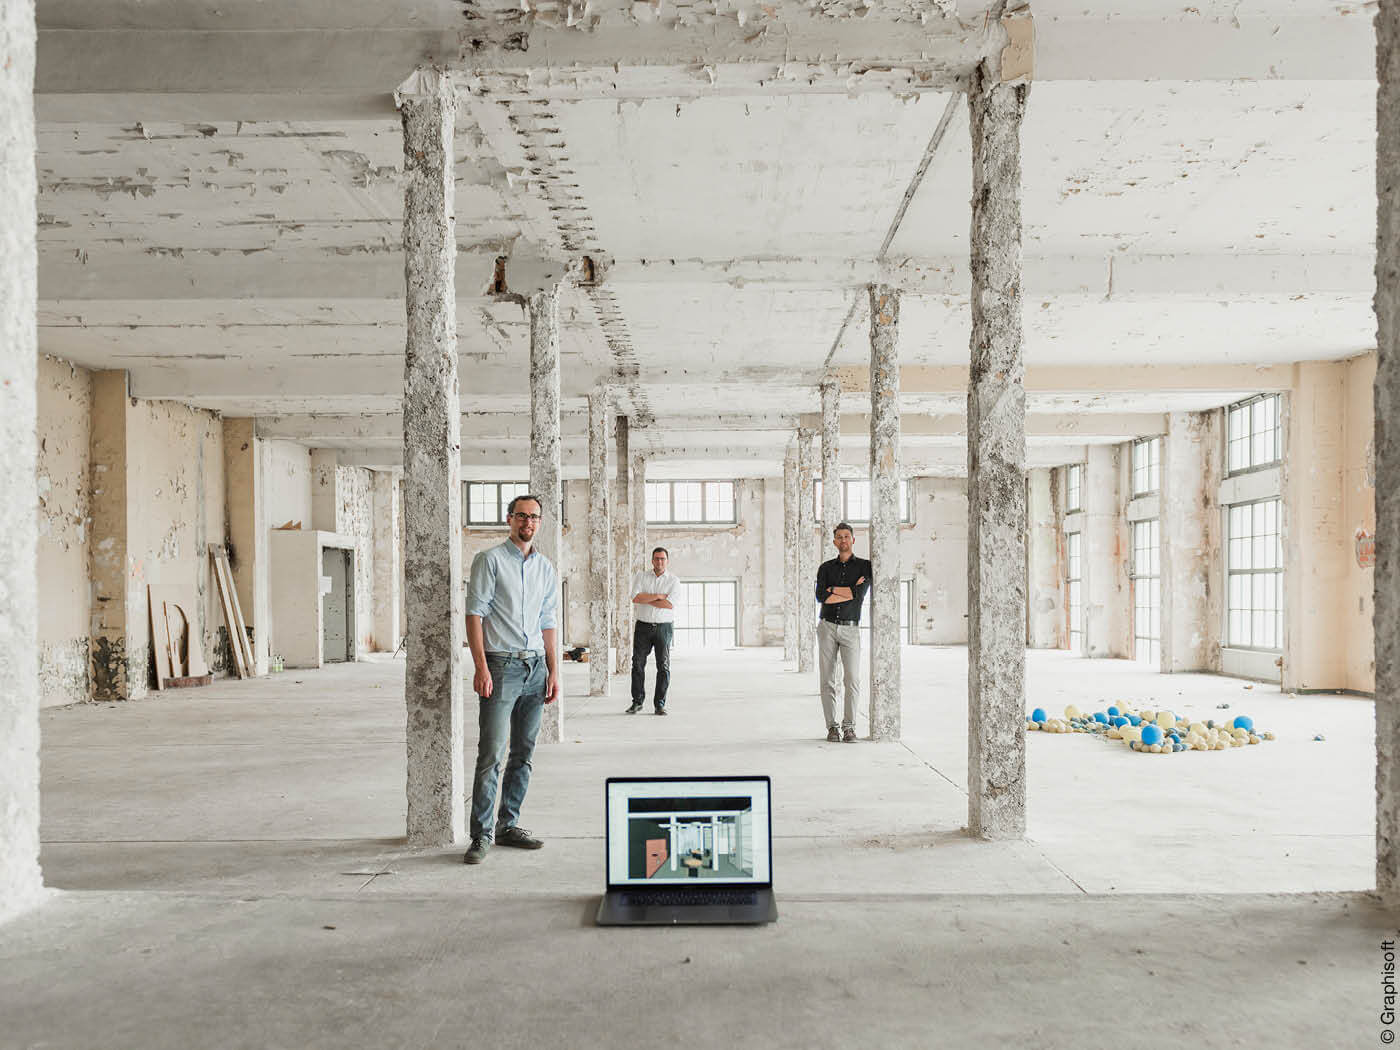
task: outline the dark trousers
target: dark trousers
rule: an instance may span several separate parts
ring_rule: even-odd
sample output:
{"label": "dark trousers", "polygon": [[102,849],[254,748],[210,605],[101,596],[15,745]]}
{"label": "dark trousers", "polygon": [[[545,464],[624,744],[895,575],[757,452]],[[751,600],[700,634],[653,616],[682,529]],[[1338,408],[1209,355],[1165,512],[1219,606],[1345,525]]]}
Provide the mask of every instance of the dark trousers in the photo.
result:
{"label": "dark trousers", "polygon": [[645,670],[648,653],[655,649],[656,679],[654,705],[657,710],[664,708],[669,684],[669,653],[674,626],[669,623],[652,624],[638,620],[634,626],[632,652],[631,685],[632,702],[637,705],[643,704],[645,697]]}

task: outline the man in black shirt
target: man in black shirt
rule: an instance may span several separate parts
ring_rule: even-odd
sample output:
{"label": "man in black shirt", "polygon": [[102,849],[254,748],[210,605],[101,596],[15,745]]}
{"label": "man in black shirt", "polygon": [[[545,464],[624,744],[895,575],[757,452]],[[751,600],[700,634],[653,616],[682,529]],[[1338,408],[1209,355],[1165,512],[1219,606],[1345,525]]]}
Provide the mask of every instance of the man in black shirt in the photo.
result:
{"label": "man in black shirt", "polygon": [[[821,699],[830,742],[856,742],[855,714],[860,695],[859,665],[861,652],[860,619],[862,602],[869,588],[872,570],[870,560],[853,556],[854,533],[848,523],[840,522],[833,531],[833,542],[839,555],[821,564],[816,577],[816,600],[822,604],[817,633],[820,659]],[[844,709],[842,721],[838,726],[835,713],[838,656],[844,682]]]}

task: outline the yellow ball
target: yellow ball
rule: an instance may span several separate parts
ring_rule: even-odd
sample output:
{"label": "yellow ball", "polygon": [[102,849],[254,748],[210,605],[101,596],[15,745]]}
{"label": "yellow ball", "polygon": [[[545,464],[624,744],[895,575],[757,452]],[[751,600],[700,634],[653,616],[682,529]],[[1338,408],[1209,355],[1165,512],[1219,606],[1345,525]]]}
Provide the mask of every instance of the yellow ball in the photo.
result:
{"label": "yellow ball", "polygon": [[1074,705],[1068,705],[1064,711],[1065,719],[1076,719],[1082,717],[1082,713],[1078,707]]}
{"label": "yellow ball", "polygon": [[1158,726],[1163,729],[1173,728],[1175,725],[1175,721],[1170,712],[1162,711],[1157,714],[1155,721]]}

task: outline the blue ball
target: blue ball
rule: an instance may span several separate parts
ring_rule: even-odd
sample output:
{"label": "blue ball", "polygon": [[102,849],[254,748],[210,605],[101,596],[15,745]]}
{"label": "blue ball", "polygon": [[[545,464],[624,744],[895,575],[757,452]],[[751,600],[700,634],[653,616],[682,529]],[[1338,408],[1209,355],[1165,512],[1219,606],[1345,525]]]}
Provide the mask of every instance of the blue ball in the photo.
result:
{"label": "blue ball", "polygon": [[1093,716],[1094,721],[1105,724],[1108,724],[1108,716],[1101,712],[1096,712]]}
{"label": "blue ball", "polygon": [[1111,717],[1120,715],[1121,713],[1119,709],[1115,706],[1110,706],[1107,710],[1107,714]]}
{"label": "blue ball", "polygon": [[1116,727],[1121,727],[1128,724],[1128,719],[1125,717],[1121,715],[1111,718],[1111,724]]}
{"label": "blue ball", "polygon": [[1160,728],[1154,725],[1147,725],[1142,731],[1142,743],[1147,746],[1151,746],[1162,742],[1163,734]]}
{"label": "blue ball", "polygon": [[1142,720],[1139,716],[1133,715],[1126,716],[1127,717],[1131,725],[1136,726],[1141,724]]}
{"label": "blue ball", "polygon": [[1233,721],[1233,727],[1243,729],[1249,731],[1253,731],[1254,725],[1252,720],[1249,716],[1239,715]]}
{"label": "blue ball", "polygon": [[1035,708],[1031,714],[1031,721],[1038,723],[1044,723],[1047,719],[1047,715],[1044,709],[1040,708]]}

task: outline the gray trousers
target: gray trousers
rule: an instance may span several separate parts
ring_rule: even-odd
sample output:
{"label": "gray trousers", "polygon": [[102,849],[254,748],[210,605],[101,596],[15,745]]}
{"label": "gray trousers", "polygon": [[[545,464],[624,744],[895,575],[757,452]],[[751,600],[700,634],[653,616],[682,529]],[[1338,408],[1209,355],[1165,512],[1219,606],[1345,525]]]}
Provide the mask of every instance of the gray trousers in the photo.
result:
{"label": "gray trousers", "polygon": [[838,624],[820,619],[817,628],[819,655],[821,697],[825,722],[828,728],[837,724],[835,709],[836,702],[838,658],[844,682],[844,709],[841,724],[842,729],[854,729],[856,712],[861,692],[859,670],[862,644],[860,626],[853,624]]}

